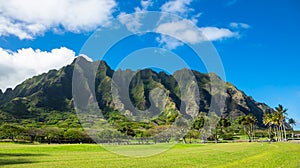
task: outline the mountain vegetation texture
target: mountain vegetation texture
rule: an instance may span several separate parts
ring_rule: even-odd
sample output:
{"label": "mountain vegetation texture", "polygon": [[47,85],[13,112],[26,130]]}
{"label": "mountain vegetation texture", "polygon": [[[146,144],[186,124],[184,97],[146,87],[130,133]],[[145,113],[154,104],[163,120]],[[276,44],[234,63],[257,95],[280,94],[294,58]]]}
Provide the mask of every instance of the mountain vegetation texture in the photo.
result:
{"label": "mountain vegetation texture", "polygon": [[[116,126],[118,130],[131,136],[145,133],[146,130],[156,127],[161,127],[169,125],[178,117],[182,104],[186,113],[190,107],[184,106],[181,100],[183,98],[187,100],[194,95],[193,89],[189,89],[192,85],[188,83],[185,84],[184,93],[181,93],[178,83],[175,78],[183,74],[186,69],[179,70],[170,75],[164,72],[157,72],[150,69],[144,69],[139,71],[125,70],[119,70],[115,71],[110,68],[105,61],[89,62],[79,56],[73,63],[58,70],[50,70],[50,71],[26,80],[13,89],[8,89],[3,93],[0,89],[0,121],[2,126],[5,123],[11,123],[29,126],[30,127],[41,128],[47,126],[55,126],[59,128],[69,129],[74,128],[81,128],[81,124],[74,109],[74,101],[72,93],[72,79],[76,61],[80,61],[88,66],[94,64],[98,64],[95,82],[95,95],[98,105],[106,120]],[[242,91],[238,89],[231,83],[225,82],[213,73],[204,74],[196,71],[191,71],[196,80],[196,84],[199,94],[199,100],[197,106],[199,116],[206,114],[210,111],[212,106],[218,107],[219,100],[224,100],[225,104],[221,109],[212,109],[221,117],[233,121],[242,116],[253,115],[257,120],[256,125],[259,127],[266,127],[263,123],[263,118],[265,113],[272,113],[273,111],[270,107],[263,103],[256,102],[252,97],[248,96]],[[167,93],[162,101],[166,105],[158,109],[157,114],[148,120],[141,120],[137,122],[131,120],[125,115],[132,115],[131,107],[126,107],[126,101],[130,101],[135,107],[141,111],[146,110],[154,103],[153,100],[160,92],[151,92],[157,87],[161,88]],[[113,102],[111,91],[111,84],[113,75],[117,73],[134,74],[128,89],[130,100],[120,100],[120,103]],[[212,78],[216,82],[218,86],[222,86],[226,89],[222,92],[216,87],[212,87]],[[194,124],[196,129],[204,126],[202,122],[198,120],[198,126]],[[127,80],[125,75],[121,75],[117,80]],[[216,96],[217,93],[222,96]],[[155,105],[159,106],[159,102]]]}

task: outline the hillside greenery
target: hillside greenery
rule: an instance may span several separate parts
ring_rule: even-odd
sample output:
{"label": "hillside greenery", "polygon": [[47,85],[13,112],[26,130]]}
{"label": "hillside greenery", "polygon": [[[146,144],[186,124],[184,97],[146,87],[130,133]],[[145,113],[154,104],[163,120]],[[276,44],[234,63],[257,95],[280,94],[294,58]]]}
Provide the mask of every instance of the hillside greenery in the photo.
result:
{"label": "hillside greenery", "polygon": [[[104,116],[103,120],[94,121],[93,112],[83,116],[79,119],[74,107],[72,92],[72,79],[75,62],[81,60],[88,68],[95,64],[87,61],[80,57],[71,64],[58,70],[53,70],[26,80],[15,88],[0,92],[0,118],[1,138],[13,141],[17,139],[49,143],[54,142],[60,143],[69,142],[94,142],[82,128],[93,129],[94,125],[98,126],[106,122],[115,129],[95,133],[95,137],[100,141],[107,142],[118,141],[125,136],[142,142],[142,143],[150,141],[154,143],[158,142],[181,141],[186,142],[200,139],[205,121],[212,121],[214,117],[207,114],[211,106],[215,107],[217,128],[212,130],[211,136],[203,141],[209,140],[213,141],[238,139],[241,135],[247,135],[249,141],[254,141],[256,136],[271,138],[276,137],[280,140],[288,139],[291,133],[291,128],[286,119],[285,110],[280,106],[274,110],[265,104],[257,102],[231,84],[223,81],[214,73],[204,74],[196,71],[192,71],[195,78],[196,84],[186,82],[181,83],[186,92],[181,94],[180,89],[175,77],[187,78],[184,74],[186,70],[180,70],[171,75],[147,69],[136,72],[129,70],[123,70],[114,71],[103,61],[95,62],[99,65],[96,72],[95,89],[97,104]],[[122,74],[118,80],[128,81],[128,75],[135,74],[130,82],[129,89],[129,97],[134,107],[142,111],[148,109],[155,100],[165,102],[165,107],[157,108],[158,114],[147,120],[136,121],[126,115],[134,112],[131,108],[126,106],[126,100],[121,99],[119,104],[115,104],[112,99],[111,90],[112,77],[117,72]],[[194,93],[192,89],[197,84],[200,98],[198,103],[199,111],[193,123],[189,123],[188,130],[179,131],[178,135],[163,134],[158,137],[154,136],[169,129],[173,129],[175,121],[183,115],[178,112],[182,104],[181,99],[192,100]],[[159,100],[150,92],[159,88],[167,93],[165,99]],[[266,116],[277,114],[277,120],[266,120]],[[218,101],[225,99],[225,107],[218,108]],[[217,81],[217,85],[212,85],[212,78]],[[224,86],[226,88],[223,93],[220,88]],[[186,114],[189,111],[185,103]],[[273,131],[276,135],[270,136]]]}

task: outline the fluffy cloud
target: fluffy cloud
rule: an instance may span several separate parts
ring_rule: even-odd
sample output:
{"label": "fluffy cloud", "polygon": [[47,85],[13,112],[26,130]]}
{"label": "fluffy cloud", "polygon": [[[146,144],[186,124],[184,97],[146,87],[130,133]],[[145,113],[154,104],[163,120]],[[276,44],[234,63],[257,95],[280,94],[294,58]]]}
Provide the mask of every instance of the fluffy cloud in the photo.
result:
{"label": "fluffy cloud", "polygon": [[138,7],[136,7],[134,8],[136,13],[130,14],[125,13],[127,12],[121,12],[117,17],[120,22],[127,27],[128,30],[135,33],[139,32],[140,27],[142,26],[142,23],[140,23],[140,12],[146,12],[149,7],[153,5],[153,4],[152,0],[141,0],[140,3],[140,4],[142,8]]}
{"label": "fluffy cloud", "polygon": [[245,23],[239,23],[233,22],[228,25],[232,28],[238,29],[243,28],[241,29],[246,29],[250,28],[250,25],[249,25]]}
{"label": "fluffy cloud", "polygon": [[14,35],[22,39],[31,39],[38,35],[43,34],[46,30],[53,29],[51,30],[61,29],[72,32],[89,31],[94,29],[104,24],[112,17],[112,13],[116,4],[114,0],[69,0],[65,1],[57,0],[9,0],[0,0],[0,36],[7,35]]}
{"label": "fluffy cloud", "polygon": [[[157,33],[167,34],[180,40],[186,42],[193,44],[205,41],[212,41],[221,40],[227,38],[236,37],[240,36],[238,32],[233,32],[229,29],[225,28],[211,27],[199,27],[201,28],[196,27],[198,19],[201,15],[201,13],[194,15],[190,15],[194,9],[190,7],[192,0],[171,0],[162,5],[161,10],[162,12],[166,12],[179,15],[180,16],[186,18],[186,19],[180,21],[174,20],[169,21],[165,23],[160,24],[157,28]],[[161,45],[165,45],[165,48],[171,49],[175,49],[177,44],[177,46],[182,45],[182,42],[174,40],[173,38],[167,37],[163,35],[159,38],[157,40]],[[236,23],[237,27],[241,27],[246,28],[247,24],[240,23]]]}
{"label": "fluffy cloud", "polygon": [[159,37],[156,39],[159,43],[161,47],[167,49],[167,50],[171,50],[175,49],[180,46],[185,45],[182,42],[176,39],[169,36],[163,35],[160,36],[162,37]]}
{"label": "fluffy cloud", "polygon": [[37,50],[33,50],[32,48],[23,49],[16,51],[18,52],[13,52],[0,48],[0,57],[1,55],[0,63],[0,89],[4,90],[9,87],[14,87],[19,84],[26,79],[31,77],[48,71],[51,69],[58,69],[65,65],[70,64],[76,57],[75,52],[66,48],[62,47],[58,49],[54,49],[49,52]]}
{"label": "fluffy cloud", "polygon": [[213,41],[225,39],[225,38],[238,37],[239,34],[237,32],[233,32],[230,30],[225,28],[209,27],[201,27],[200,30],[206,39],[206,40]]}
{"label": "fluffy cloud", "polygon": [[[203,41],[212,41],[221,40],[227,38],[238,36],[238,33],[237,33],[225,28],[209,27],[203,27],[199,28],[195,27],[192,23],[192,21],[186,20],[180,20],[182,21],[177,21],[169,22],[161,24],[158,26],[156,31],[159,33],[166,34],[171,36],[184,42],[187,42],[192,44],[199,43]],[[170,45],[165,48],[172,48],[172,49],[176,48],[174,45],[174,40],[169,41],[168,39],[172,39],[170,38],[163,38],[163,35],[162,38],[157,41],[161,44],[163,44]]]}
{"label": "fluffy cloud", "polygon": [[141,0],[142,11],[143,10],[147,10],[150,6],[154,5],[153,4],[152,0]]}
{"label": "fluffy cloud", "polygon": [[125,25],[128,30],[134,33],[135,33],[139,32],[140,28],[142,25],[142,23],[140,23],[140,14],[138,13],[131,14],[127,14],[123,12],[118,15],[118,20],[124,25]]}
{"label": "fluffy cloud", "polygon": [[11,34],[16,36],[20,38],[18,39],[32,39],[32,37],[38,34],[41,34],[45,29],[45,27],[43,25],[39,24],[28,24],[16,23],[6,17],[0,16],[0,36],[8,35]]}
{"label": "fluffy cloud", "polygon": [[172,0],[167,2],[161,6],[161,10],[162,12],[166,12],[180,15],[188,15],[186,14],[193,10],[193,9],[188,7],[192,1],[193,0]]}

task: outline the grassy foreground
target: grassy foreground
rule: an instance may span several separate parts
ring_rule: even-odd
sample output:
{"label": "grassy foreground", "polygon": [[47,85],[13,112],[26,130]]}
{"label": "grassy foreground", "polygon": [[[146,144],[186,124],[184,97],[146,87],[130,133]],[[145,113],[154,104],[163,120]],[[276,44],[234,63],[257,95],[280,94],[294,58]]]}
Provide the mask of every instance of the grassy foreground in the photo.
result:
{"label": "grassy foreground", "polygon": [[[296,167],[300,167],[300,144],[288,143],[239,143],[215,144],[176,145],[171,149],[160,154],[148,157],[131,157],[121,156],[107,151],[98,145],[92,144],[58,145],[59,144],[49,145],[45,144],[39,145],[31,145],[4,143],[0,143],[0,167],[85,167],[168,167]],[[130,146],[126,146],[127,150],[130,149]]]}

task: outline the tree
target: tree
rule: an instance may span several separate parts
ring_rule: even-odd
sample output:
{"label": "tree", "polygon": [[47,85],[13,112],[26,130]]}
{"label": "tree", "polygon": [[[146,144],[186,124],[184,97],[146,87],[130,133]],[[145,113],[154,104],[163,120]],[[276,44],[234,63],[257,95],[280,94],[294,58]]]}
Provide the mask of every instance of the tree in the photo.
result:
{"label": "tree", "polygon": [[59,129],[61,128],[55,127],[46,127],[44,130],[45,138],[47,141],[49,145],[53,140],[57,140],[60,144],[60,139],[63,135],[63,130]]}
{"label": "tree", "polygon": [[123,133],[128,136],[134,137],[136,134],[133,128],[128,124],[125,125],[121,128],[117,130],[120,131],[122,133]]}
{"label": "tree", "polygon": [[282,139],[282,135],[280,129],[280,119],[281,117],[279,113],[275,112],[272,114],[272,122],[275,128],[275,131],[274,131],[276,135],[277,138],[277,142],[278,141]]}
{"label": "tree", "polygon": [[26,133],[30,138],[31,143],[33,143],[36,139],[38,137],[42,136],[43,132],[40,128],[36,128],[28,127],[26,129]]}
{"label": "tree", "polygon": [[200,131],[203,127],[205,122],[205,116],[201,115],[194,121],[193,125],[193,129],[198,130],[196,131]]}
{"label": "tree", "polygon": [[[206,120],[205,115],[204,113],[200,113],[200,114],[194,122],[192,128],[198,131],[199,133],[199,135],[200,135],[201,131],[204,126],[205,120]],[[200,140],[202,138],[199,136]]]}
{"label": "tree", "polygon": [[286,141],[286,127],[285,123],[286,123],[285,121],[287,113],[287,109],[285,108],[280,104],[279,103],[278,107],[275,107],[275,116],[274,121],[275,119],[276,123],[279,127],[280,137],[281,137],[280,139],[281,141],[284,133],[284,138]]}
{"label": "tree", "polygon": [[83,131],[80,130],[75,128],[70,128],[72,129],[68,129],[64,134],[64,137],[68,140],[72,142],[77,142],[77,143],[81,142],[84,137],[85,136]]}
{"label": "tree", "polygon": [[[219,132],[221,136],[223,134],[223,130],[231,125],[231,122],[226,118],[222,116],[221,117],[221,118],[217,120],[217,124],[215,129],[214,136],[215,143],[218,143],[219,136]],[[218,115],[215,115],[211,117],[215,119],[218,119],[216,118],[217,116]]]}
{"label": "tree", "polygon": [[249,141],[250,142],[252,142],[253,136],[254,127],[257,122],[257,121],[256,117],[251,114],[247,114],[249,115],[239,117],[238,119],[238,123],[243,126],[244,126],[244,130],[247,135],[248,135]]}
{"label": "tree", "polygon": [[218,128],[220,129],[220,134],[223,134],[223,130],[228,127],[231,126],[231,122],[226,118],[222,116],[219,121],[217,127]]}
{"label": "tree", "polygon": [[4,135],[12,140],[12,142],[14,142],[16,137],[22,133],[24,132],[24,128],[16,124],[3,124],[1,128],[2,132]]}
{"label": "tree", "polygon": [[292,127],[292,131],[293,129],[293,127],[296,126],[296,122],[293,118],[289,118],[288,122]]}
{"label": "tree", "polygon": [[169,143],[171,139],[175,133],[178,133],[178,135],[182,135],[181,136],[185,134],[185,132],[180,132],[180,130],[175,126],[161,125],[163,126],[156,126],[151,129],[149,133],[152,135],[154,142],[154,143],[159,142],[165,142]]}
{"label": "tree", "polygon": [[218,132],[218,122],[220,121],[220,117],[214,112],[211,112],[209,116],[207,116],[205,125],[205,129],[201,129],[204,131],[201,132],[202,140],[204,140],[204,138],[208,138],[216,140],[215,141],[215,143],[217,143],[218,135],[217,130]]}
{"label": "tree", "polygon": [[269,139],[271,139],[272,128],[273,122],[274,124],[273,119],[273,115],[270,113],[268,112],[264,114],[263,120],[263,124],[269,127],[268,131]]}
{"label": "tree", "polygon": [[186,140],[186,134],[188,131],[190,127],[189,123],[188,122],[184,117],[180,116],[176,119],[175,123],[173,123],[174,129],[173,131],[180,135],[180,137],[182,137],[183,142],[186,143],[187,143]]}
{"label": "tree", "polygon": [[296,122],[293,118],[289,118],[288,122],[292,127],[292,129],[295,125],[296,127]]}

